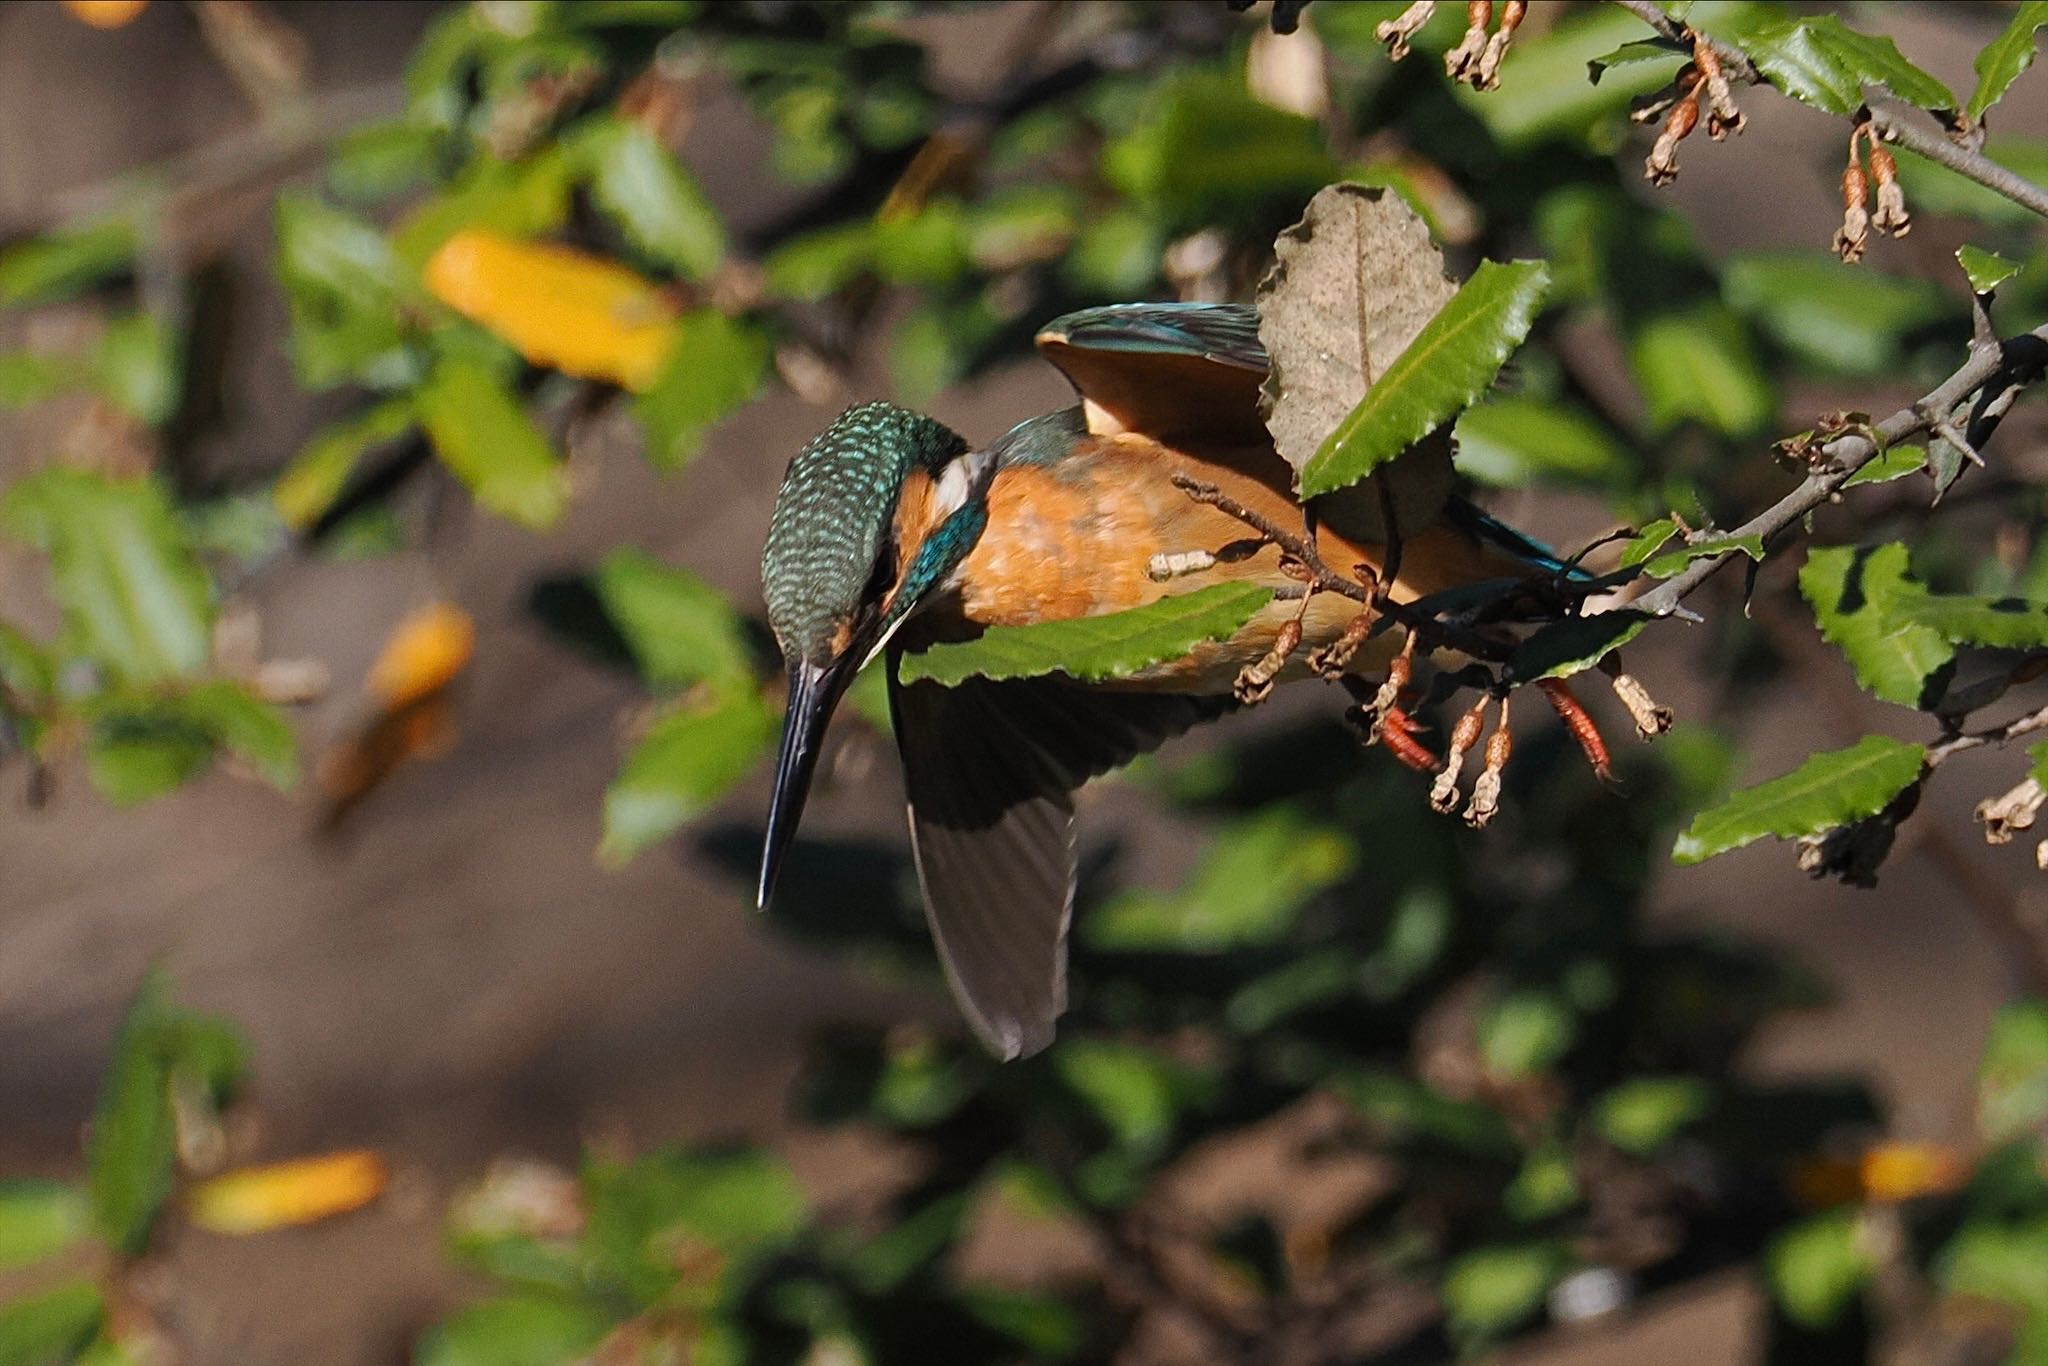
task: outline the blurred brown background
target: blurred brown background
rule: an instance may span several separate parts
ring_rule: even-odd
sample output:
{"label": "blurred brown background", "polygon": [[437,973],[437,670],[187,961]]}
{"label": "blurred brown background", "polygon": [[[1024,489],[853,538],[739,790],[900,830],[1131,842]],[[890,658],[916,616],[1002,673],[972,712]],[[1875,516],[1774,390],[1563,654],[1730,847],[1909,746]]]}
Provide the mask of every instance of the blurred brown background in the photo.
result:
{"label": "blurred brown background", "polygon": [[[757,547],[785,459],[830,413],[775,391],[726,426],[688,474],[665,483],[628,452],[594,452],[578,472],[586,487],[565,527],[546,539],[450,507],[413,550],[377,560],[299,560],[266,574],[256,591],[268,654],[326,660],[336,686],[299,719],[309,755],[361,715],[360,679],[388,629],[411,605],[447,595],[476,615],[481,632],[451,752],[398,774],[337,840],[317,837],[312,804],[221,773],[135,811],[113,812],[68,772],[42,810],[27,808],[18,769],[0,776],[0,1175],[69,1175],[121,1007],[151,961],[167,965],[185,1002],[232,1015],[254,1042],[251,1156],[364,1144],[385,1152],[400,1178],[371,1210],[314,1228],[237,1241],[185,1230],[169,1250],[167,1320],[205,1366],[391,1363],[423,1324],[466,1291],[440,1255],[438,1225],[445,1198],[498,1154],[531,1153],[570,1163],[582,1141],[779,1133],[782,1093],[806,1029],[832,1015],[946,1017],[943,1005],[768,938],[738,885],[679,845],[610,874],[594,863],[600,807],[635,690],[553,644],[523,606],[533,580],[636,543],[756,602]],[[1793,948],[1833,982],[1837,1004],[1777,1030],[1754,1061],[1762,1073],[1854,1072],[1876,1079],[1906,1139],[1960,1133],[1987,1018],[2014,986],[1984,913],[2042,924],[2048,890],[2019,851],[1985,851],[1967,823],[1972,795],[2002,780],[1939,786],[1873,894],[1807,882],[1782,846],[1766,845],[1663,878],[1659,915],[1729,927]],[[245,132],[254,116],[181,8],[161,4],[114,33],[88,30],[51,2],[0,5],[0,226],[10,234],[48,223],[100,184]],[[1691,148],[1675,195],[1710,250],[1820,242],[1830,231],[1836,124],[1782,100],[1758,100],[1739,146]],[[237,373],[227,437],[198,453],[212,473],[275,469],[326,414],[291,385],[280,347],[285,307],[261,269],[269,250],[270,175],[207,198],[189,236],[231,269],[238,343],[261,359]],[[1730,1276],[1612,1323],[1550,1338],[1527,1361],[1746,1360],[1752,1291]],[[433,5],[304,3],[276,7],[309,43],[316,85],[370,111],[398,107],[401,65]],[[1860,707],[1834,659],[1784,693],[1747,733],[1748,779],[1781,771],[1787,756],[1843,741],[1839,707]],[[738,105],[698,121],[684,155],[740,226],[777,208]],[[894,764],[856,747],[814,802],[808,830],[897,834]],[[1051,370],[1022,360],[980,386],[946,395],[938,415],[976,437],[1063,401]],[[1929,6],[1888,18],[1915,60],[1966,88],[1973,45]],[[0,484],[41,463],[83,413],[58,407],[0,419]],[[792,1161],[815,1192],[848,1188],[877,1160],[848,1140],[787,1135]],[[1607,528],[1598,507],[1534,499],[1502,511],[1563,544]],[[0,613],[45,621],[22,551],[0,548]],[[1663,646],[1633,664],[1681,712],[1689,698],[1682,651]],[[1185,861],[1170,831],[1148,830],[1133,867],[1163,882]],[[2040,85],[2021,85],[2005,113],[2009,128],[2048,126]],[[972,81],[967,19],[928,23]],[[1890,409],[1899,394],[1793,396],[1800,405]],[[767,778],[757,774],[728,808],[738,822],[759,820]],[[1098,832],[1130,817],[1110,791],[1088,817]],[[852,399],[887,392],[877,365],[857,377]],[[2001,440],[2017,459],[2038,420]]]}

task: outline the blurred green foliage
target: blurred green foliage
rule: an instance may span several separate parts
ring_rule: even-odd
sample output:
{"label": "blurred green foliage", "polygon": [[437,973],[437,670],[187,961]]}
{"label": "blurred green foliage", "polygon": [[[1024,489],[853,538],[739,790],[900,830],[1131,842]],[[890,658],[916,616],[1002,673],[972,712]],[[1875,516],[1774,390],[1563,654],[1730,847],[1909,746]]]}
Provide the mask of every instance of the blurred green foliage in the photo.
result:
{"label": "blurred green foliage", "polygon": [[[0,407],[89,399],[122,433],[110,450],[21,477],[0,499],[0,534],[41,554],[58,627],[45,637],[0,622],[0,742],[47,766],[81,754],[90,781],[117,803],[166,792],[227,754],[284,787],[299,766],[288,722],[215,647],[223,604],[279,557],[378,543],[408,480],[448,480],[487,512],[546,535],[575,496],[561,433],[578,414],[622,403],[656,468],[681,477],[718,423],[772,382],[837,377],[878,338],[909,404],[1017,354],[1037,323],[1075,306],[1173,294],[1247,296],[1280,229],[1331,179],[1392,186],[1423,214],[1458,266],[1541,255],[1551,281],[1505,380],[1457,417],[1460,469],[1489,488],[1570,490],[1640,530],[1622,561],[1656,577],[1728,549],[1773,568],[1780,546],[1683,534],[1735,523],[1785,488],[1760,439],[1804,419],[1784,396],[1933,386],[1970,338],[1970,293],[1994,291],[2000,324],[2036,324],[2048,300],[2048,248],[2031,214],[1948,170],[1900,153],[1913,210],[1969,244],[1939,276],[1807,250],[1724,251],[1639,185],[1630,103],[1667,85],[1684,56],[1615,6],[1536,7],[1491,92],[1443,76],[1460,7],[1444,5],[1394,65],[1373,33],[1402,3],[1316,4],[1293,39],[1203,4],[1054,7],[972,95],[936,80],[923,8],[887,3],[699,5],[688,0],[451,5],[413,53],[402,114],[330,134],[324,183],[279,194],[270,222],[297,383],[334,394],[338,416],[255,487],[199,487],[169,458],[201,418],[185,281],[167,280],[149,197],[0,250],[0,305],[95,308],[75,348],[0,353]],[[1823,998],[1807,974],[1759,947],[1646,927],[1641,901],[1678,827],[1682,860],[1760,839],[1856,829],[1918,787],[1922,745],[1873,736],[1731,798],[1735,757],[1716,731],[1781,665],[1730,598],[1688,663],[1713,685],[1708,719],[1623,762],[1626,801],[1598,789],[1555,729],[1528,733],[1499,826],[1482,838],[1427,812],[1421,780],[1359,749],[1334,721],[1288,721],[1130,780],[1206,849],[1174,890],[1121,887],[1105,854],[1082,895],[1071,1014],[1050,1053],[1001,1068],[952,1035],[848,1028],[821,1038],[794,1101],[806,1121],[887,1135],[909,1175],[860,1211],[818,1210],[770,1152],[686,1146],[589,1160],[543,1221],[486,1182],[451,1218],[451,1249],[494,1289],[426,1334],[418,1358],[437,1366],[613,1360],[891,1362],[938,1338],[958,1362],[1108,1360],[1161,1315],[1183,1319],[1213,1355],[1370,1359],[1470,1351],[1738,1263],[1769,1287],[1779,1359],[1864,1360],[1888,1275],[1927,1287],[1929,1305],[1990,1305],[1994,1350],[2024,1361],[2048,1344],[2048,1028],[2038,1001],[2010,1006],[1987,1043],[1975,1132],[1951,1144],[1956,1178],[1882,1179],[1883,1114],[1853,1083],[1758,1084],[1738,1064],[1760,1027]],[[2040,490],[1993,469],[1926,522],[1901,494],[1951,482],[1963,458],[1941,439],[1887,451],[1859,476],[1864,545],[1816,549],[1797,578],[1803,608],[1875,696],[1936,709],[1959,667],[2044,647]],[[129,1014],[88,1143],[86,1185],[0,1184],[0,1269],[36,1273],[0,1310],[0,1364],[129,1359],[109,1327],[107,1289],[145,1251],[179,1177],[178,1129],[223,1103],[242,1051],[220,1023],[178,1010],[152,981]],[[653,706],[604,802],[603,858],[624,861],[712,810],[773,743],[776,674],[757,621],[697,575],[625,546],[532,597],[564,642],[642,678]],[[1748,51],[1784,95],[1839,117],[1875,86],[1934,111],[1959,102],[1873,27],[1884,14],[1700,5],[1696,22]],[[810,841],[786,871],[777,928],[930,979],[914,885],[899,850]],[[573,368],[522,326],[561,300],[456,300],[434,262],[476,233],[574,248],[617,304],[537,327],[588,344]],[[728,92],[787,193],[773,218],[730,221],[676,150],[683,125]],[[1073,1233],[1086,1267],[1023,1286],[963,1272],[970,1240],[1021,1220]],[[1276,1192],[1189,1202],[1187,1175],[1230,1143],[1256,1143],[1296,1190],[1350,1190],[1311,1216]],[[1546,627],[1514,660],[1518,680],[1580,672],[1647,624],[1618,613]],[[1984,27],[1974,118],[2027,68],[2041,6]],[[1248,80],[1252,48],[1318,41],[1305,88]],[[1386,392],[1441,421],[1487,385],[1500,356],[1441,396]],[[2038,180],[2048,144],[1998,130],[1986,155]],[[744,876],[754,832],[713,827],[699,842]],[[1073,639],[1023,644],[1028,669],[1081,664]],[[1686,156],[1755,157],[1739,142]],[[1797,605],[1781,575],[1756,591]]]}

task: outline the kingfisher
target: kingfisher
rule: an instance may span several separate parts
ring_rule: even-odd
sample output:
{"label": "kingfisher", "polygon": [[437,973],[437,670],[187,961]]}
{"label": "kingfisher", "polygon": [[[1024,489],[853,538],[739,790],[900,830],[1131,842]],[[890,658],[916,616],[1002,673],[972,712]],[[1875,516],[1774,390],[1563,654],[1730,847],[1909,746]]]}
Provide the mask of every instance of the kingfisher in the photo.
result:
{"label": "kingfisher", "polygon": [[[1310,677],[1305,655],[1338,639],[1360,614],[1358,602],[1331,592],[1301,597],[1278,546],[1258,540],[1243,521],[1188,494],[1174,476],[1199,480],[1278,525],[1311,526],[1260,413],[1260,390],[1270,368],[1254,309],[1240,304],[1152,303],[1094,307],[1049,322],[1035,343],[1077,391],[1075,405],[1022,422],[983,448],[933,419],[881,401],[852,406],[792,460],[774,508],[762,558],[766,612],[788,668],[788,694],[758,886],[758,904],[768,905],[836,704],[864,665],[882,658],[906,790],[913,853],[930,930],[954,997],[981,1040],[1004,1060],[1043,1050],[1066,1003],[1066,944],[1076,885],[1074,794],[1083,783],[1230,709],[1239,670],[1268,655],[1287,623],[1299,622],[1300,643],[1280,679]],[[1289,590],[1229,637],[1114,683],[1086,684],[1058,675],[958,684],[899,681],[902,655],[989,629],[1118,612],[1211,584],[1236,580]],[[1403,602],[1486,581],[1565,569],[1545,548],[1451,496],[1428,525],[1403,533],[1391,597]],[[1326,565],[1380,569],[1389,558],[1383,534],[1332,499],[1309,533]],[[1397,649],[1397,632],[1380,632],[1350,659],[1351,672],[1383,672]]]}

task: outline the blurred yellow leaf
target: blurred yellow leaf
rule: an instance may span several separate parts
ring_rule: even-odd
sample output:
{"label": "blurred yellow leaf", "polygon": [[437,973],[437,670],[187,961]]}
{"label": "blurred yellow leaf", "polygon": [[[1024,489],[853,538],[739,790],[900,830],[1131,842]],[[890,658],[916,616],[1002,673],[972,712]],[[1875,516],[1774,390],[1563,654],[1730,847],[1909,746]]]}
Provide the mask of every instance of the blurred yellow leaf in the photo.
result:
{"label": "blurred yellow leaf", "polygon": [[1893,1204],[1926,1196],[1948,1194],[1968,1181],[1973,1164],[1968,1156],[1951,1146],[1931,1143],[1881,1142],[1852,1157],[1816,1158],[1797,1163],[1790,1174],[1793,1191],[1803,1204],[1817,1209],[1852,1203]]}
{"label": "blurred yellow leaf", "polygon": [[505,340],[533,363],[640,392],[653,386],[674,339],[678,310],[653,282],[617,264],[570,248],[520,240],[472,228],[452,234],[428,259],[423,276],[430,291],[441,301]]}
{"label": "blurred yellow leaf", "polygon": [[358,1209],[377,1197],[388,1185],[389,1173],[383,1158],[370,1150],[348,1150],[319,1156],[265,1164],[224,1173],[195,1187],[188,1196],[188,1210],[194,1223],[218,1234],[241,1235],[312,1223]]}
{"label": "blurred yellow leaf", "polygon": [[371,670],[367,686],[387,711],[395,711],[445,687],[464,669],[474,649],[475,623],[464,610],[448,602],[436,602],[415,611],[403,619],[388,638]]}
{"label": "blurred yellow leaf", "polygon": [[124,26],[140,14],[147,6],[150,0],[63,0],[63,5],[74,17],[95,28],[109,30]]}

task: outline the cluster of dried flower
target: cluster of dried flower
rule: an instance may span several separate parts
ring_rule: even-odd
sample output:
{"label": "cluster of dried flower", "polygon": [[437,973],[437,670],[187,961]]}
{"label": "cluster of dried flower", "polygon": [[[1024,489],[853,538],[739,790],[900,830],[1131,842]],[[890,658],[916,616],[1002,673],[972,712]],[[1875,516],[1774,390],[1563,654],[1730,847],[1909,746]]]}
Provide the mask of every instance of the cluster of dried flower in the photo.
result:
{"label": "cluster of dried flower", "polygon": [[[1516,31],[1528,11],[1526,0],[1507,0],[1500,6],[1497,29],[1494,0],[1467,0],[1467,28],[1459,44],[1445,55],[1446,72],[1452,80],[1467,83],[1482,91],[1498,88],[1500,70]],[[1390,59],[1398,61],[1409,55],[1411,37],[1430,21],[1436,7],[1436,0],[1415,0],[1401,14],[1376,26],[1375,37],[1388,48]]]}
{"label": "cluster of dried flower", "polygon": [[[1910,231],[1911,219],[1907,211],[1894,157],[1878,138],[1867,116],[1854,124],[1848,144],[1848,160],[1841,179],[1845,219],[1832,240],[1832,250],[1846,263],[1859,261],[1867,248],[1870,229],[1902,238]],[[1876,188],[1876,213],[1868,212],[1869,185],[1874,180]],[[1868,144],[1868,175],[1858,149]]]}
{"label": "cluster of dried flower", "polygon": [[1746,119],[1734,101],[1731,83],[1720,56],[1713,44],[1689,28],[1680,28],[1681,40],[1690,44],[1693,58],[1668,88],[1631,112],[1631,120],[1644,124],[1664,119],[1645,165],[1645,178],[1660,186],[1673,182],[1679,173],[1678,144],[1695,130],[1704,114],[1709,138],[1718,142],[1743,131]]}

